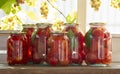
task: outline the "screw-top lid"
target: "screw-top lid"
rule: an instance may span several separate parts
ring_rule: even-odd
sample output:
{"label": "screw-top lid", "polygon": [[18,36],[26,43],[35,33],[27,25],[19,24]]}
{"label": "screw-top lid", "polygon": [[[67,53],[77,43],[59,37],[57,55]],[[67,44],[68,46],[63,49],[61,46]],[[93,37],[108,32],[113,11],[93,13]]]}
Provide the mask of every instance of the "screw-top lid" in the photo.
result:
{"label": "screw-top lid", "polygon": [[94,23],[89,23],[89,25],[94,26],[104,26],[106,24],[103,22],[92,22]]}
{"label": "screw-top lid", "polygon": [[80,24],[74,23],[64,23],[65,26],[73,26],[78,25]]}
{"label": "screw-top lid", "polygon": [[35,28],[36,25],[34,24],[23,24],[23,28]]}
{"label": "screw-top lid", "polygon": [[44,28],[52,26],[52,24],[48,23],[38,23],[35,25],[39,28]]}

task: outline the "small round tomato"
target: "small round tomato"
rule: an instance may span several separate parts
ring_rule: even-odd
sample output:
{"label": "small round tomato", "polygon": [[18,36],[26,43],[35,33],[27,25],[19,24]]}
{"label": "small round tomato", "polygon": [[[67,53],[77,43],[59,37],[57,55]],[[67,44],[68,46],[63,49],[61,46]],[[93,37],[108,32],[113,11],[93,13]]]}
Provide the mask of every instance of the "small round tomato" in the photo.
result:
{"label": "small round tomato", "polygon": [[50,58],[48,60],[49,65],[55,66],[58,65],[58,59],[54,57]]}
{"label": "small round tomato", "polygon": [[63,66],[69,65],[70,61],[66,59],[62,60],[64,61],[60,61],[60,65]]}
{"label": "small round tomato", "polygon": [[111,48],[112,44],[112,42],[110,38],[105,38],[104,43],[104,48],[106,48],[110,50],[112,50],[112,46]]}
{"label": "small round tomato", "polygon": [[95,30],[94,28],[92,35],[94,36],[92,37],[96,37],[99,38],[97,37],[103,38],[104,36],[104,31],[100,28],[101,29],[97,28]]}
{"label": "small round tomato", "polygon": [[110,51],[108,51],[108,55],[106,55],[102,62],[105,64],[109,64],[112,60],[112,52]]}
{"label": "small round tomato", "polygon": [[105,32],[104,34],[104,38],[110,38],[110,33],[109,32]]}
{"label": "small round tomato", "polygon": [[94,53],[93,52],[89,52],[86,56],[85,58],[85,62],[88,64],[95,64],[97,60],[97,55]]}
{"label": "small round tomato", "polygon": [[72,63],[78,64],[82,64],[83,60],[82,54],[79,53],[72,56]]}

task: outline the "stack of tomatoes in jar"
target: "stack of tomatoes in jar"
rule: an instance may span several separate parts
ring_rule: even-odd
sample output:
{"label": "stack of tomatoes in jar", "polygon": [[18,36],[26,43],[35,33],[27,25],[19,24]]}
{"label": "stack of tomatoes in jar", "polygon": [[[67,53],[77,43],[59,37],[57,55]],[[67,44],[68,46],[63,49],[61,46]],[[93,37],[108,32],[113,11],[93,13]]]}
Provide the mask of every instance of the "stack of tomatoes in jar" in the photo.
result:
{"label": "stack of tomatoes in jar", "polygon": [[51,24],[47,23],[37,23],[36,26],[37,24],[37,29],[33,32],[32,39],[32,48],[33,46],[32,53],[32,62],[36,64],[43,63],[47,62],[46,61],[47,54],[48,48],[48,44],[47,44],[49,36],[50,38],[50,33],[51,31],[50,30]]}
{"label": "stack of tomatoes in jar", "polygon": [[112,48],[111,45],[111,36],[109,32],[106,29],[104,25],[104,23],[92,23],[90,24],[91,28],[90,29],[85,35],[85,38],[84,36],[80,29],[79,24],[73,23],[65,23],[64,25],[64,29],[60,32],[53,31],[51,28],[53,26],[49,23],[38,23],[35,25],[24,25],[23,30],[23,32],[27,32],[25,33],[12,33],[8,39],[7,46],[8,47],[7,54],[8,65],[19,64],[28,64],[26,63],[31,62],[34,64],[47,64],[51,66],[61,66],[78,65],[82,65],[83,61],[85,61],[87,65],[94,66],[100,66],[109,65],[111,61]]}
{"label": "stack of tomatoes in jar", "polygon": [[105,25],[105,23],[101,23],[97,22],[99,23],[90,23],[90,28],[88,32],[86,33],[85,38],[86,49],[85,50],[86,54],[85,61],[87,65],[94,66],[105,66],[110,64],[112,57],[111,59],[112,55],[112,46],[111,48],[112,44],[111,41],[111,37],[110,33],[106,30]]}
{"label": "stack of tomatoes in jar", "polygon": [[80,28],[79,24],[73,23],[74,24],[69,23],[65,23],[65,29],[64,29],[67,33],[68,31],[67,35],[69,39],[70,48],[71,52],[71,64],[77,64],[81,65],[85,57],[84,48],[84,37],[80,29]]}

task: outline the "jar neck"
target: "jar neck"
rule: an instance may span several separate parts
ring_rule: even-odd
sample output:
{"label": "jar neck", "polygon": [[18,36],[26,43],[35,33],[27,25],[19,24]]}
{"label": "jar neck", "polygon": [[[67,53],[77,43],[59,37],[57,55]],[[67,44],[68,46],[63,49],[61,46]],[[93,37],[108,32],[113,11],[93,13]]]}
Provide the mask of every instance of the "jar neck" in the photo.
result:
{"label": "jar neck", "polygon": [[37,23],[36,26],[37,24],[37,28],[39,28],[43,29],[51,26],[53,24],[47,23]]}
{"label": "jar neck", "polygon": [[20,32],[22,33],[11,33],[11,36],[20,36],[25,35],[25,32]]}
{"label": "jar neck", "polygon": [[23,28],[35,28],[36,26],[37,25],[31,24],[23,24]]}
{"label": "jar neck", "polygon": [[106,26],[102,25],[90,25],[91,28],[104,28]]}
{"label": "jar neck", "polygon": [[50,33],[54,36],[63,36],[67,34],[68,33]]}
{"label": "jar neck", "polygon": [[91,23],[89,24],[91,28],[104,28],[105,27],[105,23],[101,23],[100,22],[96,23]]}

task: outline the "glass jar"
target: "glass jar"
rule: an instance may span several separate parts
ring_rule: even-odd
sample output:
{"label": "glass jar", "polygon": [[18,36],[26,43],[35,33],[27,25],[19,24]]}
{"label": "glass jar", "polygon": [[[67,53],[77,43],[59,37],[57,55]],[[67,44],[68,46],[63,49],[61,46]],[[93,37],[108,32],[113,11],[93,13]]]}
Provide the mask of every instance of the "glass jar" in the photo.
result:
{"label": "glass jar", "polygon": [[9,65],[22,64],[26,64],[28,61],[28,56],[27,52],[28,52],[27,48],[26,44],[27,46],[27,42],[26,38],[25,33],[21,32],[22,33],[18,32],[14,32],[16,33],[11,33],[9,37],[8,36],[7,45],[7,61]]}
{"label": "glass jar", "polygon": [[70,43],[70,48],[72,52],[70,53],[72,54],[71,59],[72,64],[77,64],[81,65],[85,57],[84,48],[84,37],[81,31],[80,30],[79,24],[73,23],[74,24],[66,23],[65,24],[65,29],[64,30],[68,32],[67,36],[69,37]]}
{"label": "glass jar", "polygon": [[26,32],[26,35],[28,43],[28,56],[30,63],[32,60],[32,45],[31,38],[32,34],[35,29],[36,26],[33,24],[23,24],[23,28],[22,32]]}
{"label": "glass jar", "polygon": [[112,46],[111,37],[110,33],[106,30],[105,23],[101,23],[97,22],[99,23],[90,23],[90,28],[88,32],[86,33],[85,38],[86,50],[85,48],[86,56],[85,61],[87,65],[94,66],[106,66],[110,64],[112,57]]}
{"label": "glass jar", "polygon": [[69,48],[69,40],[66,34],[67,33],[51,33],[51,35],[48,42],[49,48],[47,56],[47,63],[52,66],[66,66],[70,64],[71,52]]}
{"label": "glass jar", "polygon": [[50,29],[51,24],[47,23],[37,23],[36,26],[37,24],[37,29],[33,32],[32,39],[32,45],[33,49],[32,52],[33,54],[32,55],[33,63],[37,64],[46,62],[46,57],[48,45],[47,44],[48,39],[50,35],[51,30]]}

